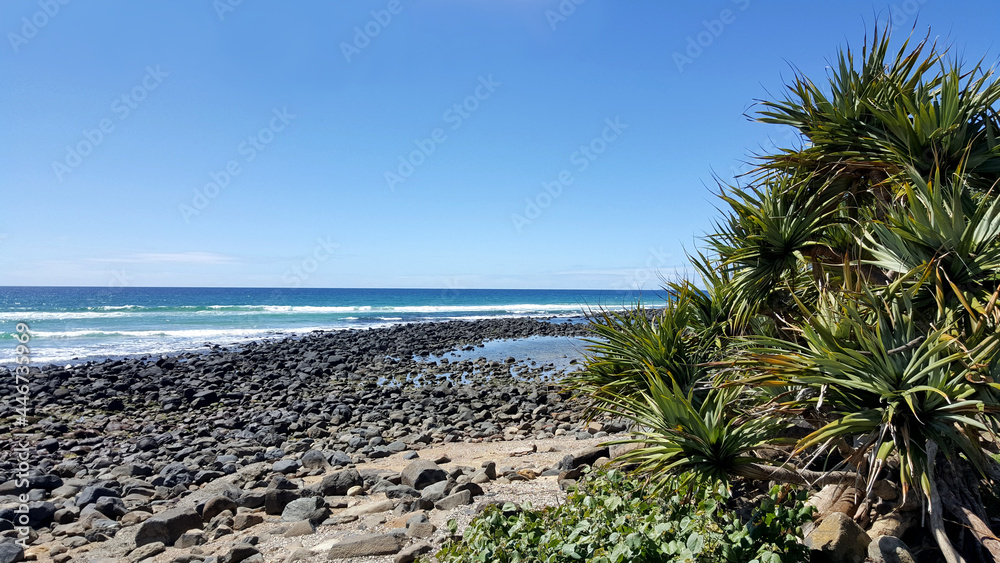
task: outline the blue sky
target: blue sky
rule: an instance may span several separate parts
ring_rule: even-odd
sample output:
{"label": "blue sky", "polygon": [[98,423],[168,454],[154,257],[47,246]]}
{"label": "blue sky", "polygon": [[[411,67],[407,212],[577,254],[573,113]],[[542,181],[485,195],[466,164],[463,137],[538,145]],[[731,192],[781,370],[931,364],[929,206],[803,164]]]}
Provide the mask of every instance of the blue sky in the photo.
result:
{"label": "blue sky", "polygon": [[793,65],[817,80],[840,45],[859,46],[877,18],[893,16],[898,38],[929,31],[965,59],[995,61],[1000,3],[932,0],[812,2],[737,0],[690,2],[586,0],[394,0],[331,2],[5,0],[0,6],[0,132],[0,189],[4,214],[0,229],[0,285],[544,288],[650,288],[684,270],[685,254],[716,217],[713,174],[730,179],[752,152],[793,141],[787,130],[748,121],[755,100],[779,95]]}

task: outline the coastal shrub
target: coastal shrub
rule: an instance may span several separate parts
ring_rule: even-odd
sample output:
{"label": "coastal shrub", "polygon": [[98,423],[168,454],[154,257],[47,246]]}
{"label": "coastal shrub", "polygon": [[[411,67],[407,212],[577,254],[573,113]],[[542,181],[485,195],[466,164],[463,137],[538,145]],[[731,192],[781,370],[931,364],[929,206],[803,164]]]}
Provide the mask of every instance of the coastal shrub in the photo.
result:
{"label": "coastal shrub", "polygon": [[811,516],[812,508],[803,504],[804,493],[787,494],[778,486],[765,501],[755,508],[747,521],[741,520],[731,508],[731,497],[726,487],[677,487],[673,492],[663,487],[655,494],[639,480],[630,478],[618,469],[595,473],[585,477],[562,505],[540,509],[512,504],[490,506],[470,524],[461,537],[447,542],[436,556],[441,563],[488,562],[508,563],[527,562],[561,563],[585,561],[599,563],[653,562],[678,563],[795,563],[808,561],[808,550],[799,543],[801,527]]}
{"label": "coastal shrub", "polygon": [[[643,311],[596,317],[586,367],[564,383],[590,402],[589,416],[610,415],[631,421],[632,435],[617,442],[639,444],[626,455],[640,477],[662,484],[688,475],[687,483],[723,484],[737,478],[808,485],[851,483],[871,495],[878,480],[892,480],[905,494],[919,497],[930,534],[947,561],[978,560],[982,548],[1000,562],[999,531],[983,508],[1000,481],[1000,463],[985,453],[1000,440],[1000,118],[1000,79],[981,62],[969,66],[931,40],[893,42],[887,29],[877,25],[860,50],[842,49],[830,64],[828,80],[814,80],[797,73],[780,98],[759,102],[758,122],[790,127],[800,137],[793,146],[757,156],[756,168],[730,185],[719,182],[720,215],[690,261],[701,278],[667,283],[669,297],[656,317]],[[780,453],[758,459],[762,449]]]}

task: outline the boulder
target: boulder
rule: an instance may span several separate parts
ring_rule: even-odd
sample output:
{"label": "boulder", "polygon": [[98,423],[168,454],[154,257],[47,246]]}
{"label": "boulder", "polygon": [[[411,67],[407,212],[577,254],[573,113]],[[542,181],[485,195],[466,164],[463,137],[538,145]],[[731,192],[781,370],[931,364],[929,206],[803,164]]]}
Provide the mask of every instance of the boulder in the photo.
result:
{"label": "boulder", "polygon": [[468,490],[473,498],[484,495],[484,490],[478,485],[474,483],[470,482],[466,482],[455,486],[451,491],[452,494],[464,490]]}
{"label": "boulder", "polygon": [[339,516],[351,517],[355,517],[389,511],[395,509],[395,502],[389,499],[384,500],[364,503],[349,508],[341,512]]}
{"label": "boulder", "polygon": [[174,544],[174,548],[185,549],[205,544],[207,541],[207,537],[203,531],[197,530],[199,531],[189,531],[182,534]]}
{"label": "boulder", "polygon": [[206,470],[199,470],[194,475],[193,480],[193,484],[198,485],[204,484],[222,477],[226,474],[220,471]]}
{"label": "boulder", "polygon": [[152,475],[152,469],[149,465],[130,463],[116,467],[112,470],[112,474],[119,477],[143,477]]}
{"label": "boulder", "polygon": [[306,520],[316,523],[322,522],[328,516],[329,512],[326,501],[321,497],[308,497],[298,499],[289,503],[284,509],[281,514],[282,521],[289,522],[295,522]]}
{"label": "boulder", "polygon": [[220,495],[211,498],[206,502],[202,511],[202,519],[206,522],[211,521],[214,517],[223,512],[228,510],[234,514],[236,514],[238,510],[237,504],[231,499],[225,496]]}
{"label": "boulder", "polygon": [[609,446],[609,458],[614,459],[620,457],[629,452],[643,447],[643,443],[629,443],[627,444],[617,444]]}
{"label": "boulder", "polygon": [[243,492],[237,500],[238,506],[253,509],[263,507],[266,502],[266,492],[255,490],[249,490],[244,492]]}
{"label": "boulder", "polygon": [[194,481],[194,473],[184,463],[178,462],[172,462],[167,465],[160,471],[159,476],[154,482],[154,484],[161,484],[167,487],[173,487],[177,485],[182,485],[186,486]]}
{"label": "boulder", "polygon": [[272,469],[275,473],[286,474],[292,474],[299,470],[301,463],[297,460],[288,459],[284,460],[279,460],[273,464]]}
{"label": "boulder", "polygon": [[457,506],[467,505],[472,503],[472,495],[470,491],[466,489],[448,496],[435,503],[434,507],[439,510],[449,510],[459,507]]}
{"label": "boulder", "polygon": [[343,467],[351,464],[353,461],[349,455],[342,451],[335,451],[329,456],[328,460],[331,465],[335,467]]}
{"label": "boulder", "polygon": [[219,558],[220,563],[238,563],[260,554],[260,552],[253,546],[247,543],[236,543],[228,552]]}
{"label": "boulder", "polygon": [[386,487],[380,492],[383,492],[387,498],[394,498],[392,499],[411,497],[417,498],[421,496],[422,493],[413,488],[405,485],[395,485]]}
{"label": "boulder", "polygon": [[379,533],[350,536],[331,546],[327,554],[328,560],[358,557],[364,557],[382,555],[390,555],[398,553],[409,540],[402,531],[388,533],[380,534]]}
{"label": "boulder", "polygon": [[305,535],[310,535],[315,533],[315,525],[310,520],[304,519],[292,524],[285,532],[283,537],[297,537]]}
{"label": "boulder", "polygon": [[408,446],[402,441],[398,440],[393,442],[386,445],[384,449],[392,454],[403,452],[407,450]]}
{"label": "boulder", "polygon": [[488,475],[485,469],[478,469],[470,478],[470,482],[478,484],[482,484],[489,483],[491,480]]}
{"label": "boulder", "polygon": [[115,497],[109,497],[102,497],[96,502],[95,507],[96,510],[110,519],[119,519],[129,512],[122,499]]}
{"label": "boulder", "polygon": [[437,528],[429,521],[417,521],[406,524],[406,536],[413,538],[428,538],[433,535]]}
{"label": "boulder", "polygon": [[497,478],[496,467],[496,463],[492,461],[484,461],[481,466],[481,468],[489,480],[494,480]]}
{"label": "boulder", "polygon": [[448,474],[435,463],[429,460],[417,459],[409,464],[400,474],[401,484],[420,490],[430,485],[447,479]]}
{"label": "boulder", "polygon": [[93,522],[88,530],[85,532],[84,537],[90,542],[102,542],[113,538],[121,527],[119,523],[113,520],[107,519],[100,519]]}
{"label": "boulder", "polygon": [[449,489],[452,483],[446,480],[429,485],[421,491],[421,498],[425,499],[433,503],[443,499],[449,493]]}
{"label": "boulder", "polygon": [[136,525],[152,517],[152,513],[141,510],[135,510],[128,513],[121,517],[120,522],[123,526],[131,526]]}
{"label": "boulder", "polygon": [[848,484],[829,484],[810,497],[806,504],[816,507],[816,520],[822,520],[829,514],[840,512],[852,517],[857,510],[858,502],[865,498],[865,493]]}
{"label": "boulder", "polygon": [[12,541],[0,542],[0,563],[16,563],[24,560],[24,549],[18,544]]}
{"label": "boulder", "polygon": [[869,537],[889,536],[900,537],[913,527],[920,525],[920,513],[916,511],[904,511],[897,509],[875,520],[868,531]]}
{"label": "boulder", "polygon": [[319,492],[324,496],[345,496],[351,487],[363,485],[364,482],[359,472],[355,469],[344,469],[325,476],[318,486]]}
{"label": "boulder", "polygon": [[116,491],[112,489],[100,486],[93,485],[85,488],[76,496],[76,505],[81,508],[89,504],[98,502],[96,501],[103,497],[109,497],[120,498],[121,495]]}
{"label": "boulder", "polygon": [[252,527],[261,523],[264,521],[263,517],[258,514],[250,513],[242,513],[242,512],[235,515],[234,519],[233,528],[235,530],[243,530]]}
{"label": "boulder", "polygon": [[129,553],[127,558],[130,563],[137,563],[143,560],[154,556],[164,551],[166,546],[161,542],[152,542],[154,543],[145,544],[134,549]]}
{"label": "boulder", "polygon": [[313,449],[306,452],[301,459],[301,466],[309,470],[322,469],[327,469],[331,467],[326,455],[321,451]]}
{"label": "boulder", "polygon": [[37,528],[49,525],[53,521],[56,510],[55,503],[44,501],[36,501],[29,503],[29,526],[33,528]]}
{"label": "boulder", "polygon": [[300,491],[284,489],[267,489],[265,495],[265,501],[264,505],[266,514],[271,515],[280,515],[288,504],[298,499],[302,496]]}
{"label": "boulder", "polygon": [[28,484],[28,489],[43,489],[47,491],[51,491],[63,485],[63,481],[59,476],[52,474],[47,474],[43,475],[33,476],[27,478]]}
{"label": "boulder", "polygon": [[872,540],[868,547],[868,556],[871,561],[875,563],[916,563],[916,559],[908,549],[905,543],[896,537],[888,536],[880,536]]}
{"label": "boulder", "polygon": [[408,547],[399,552],[394,559],[394,563],[412,563],[420,556],[429,553],[433,550],[433,546],[427,542],[419,542]]}
{"label": "boulder", "polygon": [[558,466],[559,470],[569,470],[584,465],[593,465],[595,461],[602,457],[610,457],[610,453],[608,447],[594,447],[576,453],[565,456],[560,462]]}
{"label": "boulder", "polygon": [[136,546],[157,542],[162,542],[167,545],[173,545],[180,536],[185,532],[192,529],[201,528],[202,524],[202,517],[192,508],[177,508],[166,511],[146,520],[141,524],[135,537]]}
{"label": "boulder", "polygon": [[312,550],[301,547],[297,547],[284,559],[284,563],[292,563],[312,560],[314,556]]}
{"label": "boulder", "polygon": [[861,563],[865,560],[871,540],[867,534],[846,514],[835,512],[830,514],[813,530],[806,536],[804,544],[811,549],[811,563]]}

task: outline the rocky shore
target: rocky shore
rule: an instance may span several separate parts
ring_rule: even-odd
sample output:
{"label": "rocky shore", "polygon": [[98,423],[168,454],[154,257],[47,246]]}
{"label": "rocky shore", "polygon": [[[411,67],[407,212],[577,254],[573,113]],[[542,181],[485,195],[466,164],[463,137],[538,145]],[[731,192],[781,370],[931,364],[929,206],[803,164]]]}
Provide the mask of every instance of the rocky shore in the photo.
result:
{"label": "rocky shore", "polygon": [[[594,445],[617,427],[580,426],[580,406],[555,384],[567,366],[539,365],[527,358],[447,360],[431,358],[455,350],[472,350],[490,340],[586,335],[586,325],[514,318],[403,325],[377,329],[312,333],[304,337],[166,357],[109,360],[66,367],[31,368],[30,383],[31,416],[23,428],[15,401],[0,406],[0,420],[20,435],[4,432],[0,438],[0,563],[20,560],[194,562],[345,560],[365,556],[389,556],[387,560],[408,561],[444,539],[443,516],[490,501],[496,487],[544,481],[556,493],[574,477],[574,469],[608,454]],[[512,442],[506,450],[473,466],[456,463],[470,447],[497,442]],[[328,540],[308,547],[265,548],[273,537],[324,536]],[[13,374],[1,373],[0,393],[7,399],[17,392]]]}

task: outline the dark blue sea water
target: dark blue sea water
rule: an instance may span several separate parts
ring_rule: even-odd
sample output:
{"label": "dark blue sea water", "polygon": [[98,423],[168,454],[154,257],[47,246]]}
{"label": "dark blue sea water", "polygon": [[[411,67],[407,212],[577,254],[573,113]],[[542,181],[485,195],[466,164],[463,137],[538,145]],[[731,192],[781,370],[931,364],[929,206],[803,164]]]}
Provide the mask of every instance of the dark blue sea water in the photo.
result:
{"label": "dark blue sea water", "polygon": [[10,287],[0,287],[0,365],[12,364],[17,343],[12,335],[18,322],[31,327],[31,363],[76,363],[80,360],[197,350],[212,344],[227,346],[254,340],[301,335],[311,331],[374,327],[401,323],[516,316],[575,317],[592,308],[620,309],[634,304],[638,294],[628,291],[592,290],[347,289],[186,288]]}

